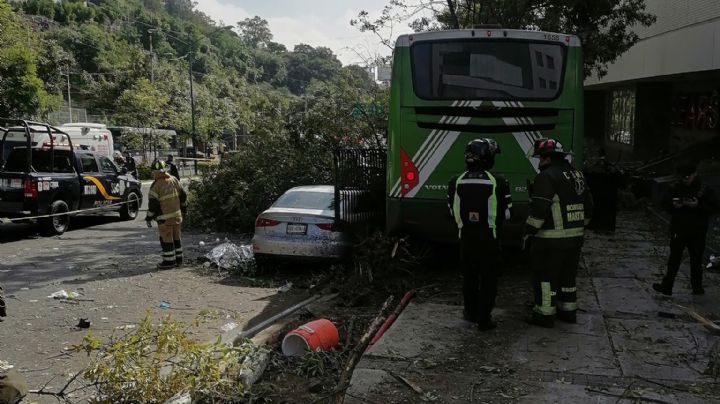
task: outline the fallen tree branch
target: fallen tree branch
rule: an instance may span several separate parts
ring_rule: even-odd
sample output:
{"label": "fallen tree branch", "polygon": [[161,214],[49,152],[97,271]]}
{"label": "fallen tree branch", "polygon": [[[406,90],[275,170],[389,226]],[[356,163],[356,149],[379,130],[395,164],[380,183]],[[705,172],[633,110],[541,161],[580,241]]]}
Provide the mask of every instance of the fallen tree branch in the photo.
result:
{"label": "fallen tree branch", "polygon": [[340,376],[337,387],[335,390],[335,397],[334,402],[337,404],[343,404],[344,401],[345,391],[349,386],[350,379],[356,366],[370,341],[381,326],[385,319],[385,314],[393,300],[393,296],[390,295],[383,304],[377,316],[371,322],[350,355]]}
{"label": "fallen tree branch", "polygon": [[713,334],[720,335],[720,326],[709,320],[708,320],[694,311],[679,304],[674,304],[678,307],[684,311],[690,316],[699,322],[704,327]]}

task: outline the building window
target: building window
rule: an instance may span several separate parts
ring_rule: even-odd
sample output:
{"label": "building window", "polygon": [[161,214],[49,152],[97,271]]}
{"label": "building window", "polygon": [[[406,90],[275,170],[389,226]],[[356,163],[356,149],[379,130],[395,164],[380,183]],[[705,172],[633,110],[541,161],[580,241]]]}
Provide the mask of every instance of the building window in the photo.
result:
{"label": "building window", "polygon": [[611,96],[610,121],[609,126],[609,139],[614,142],[627,145],[632,145],[634,141],[635,103],[635,89],[619,89],[612,91]]}

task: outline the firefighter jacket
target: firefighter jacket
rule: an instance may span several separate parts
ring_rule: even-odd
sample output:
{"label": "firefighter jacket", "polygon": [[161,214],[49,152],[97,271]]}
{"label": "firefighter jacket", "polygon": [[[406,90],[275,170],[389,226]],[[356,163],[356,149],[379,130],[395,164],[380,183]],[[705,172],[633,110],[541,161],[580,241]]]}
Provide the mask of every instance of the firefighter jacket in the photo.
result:
{"label": "firefighter jacket", "polygon": [[582,173],[576,170],[566,160],[553,162],[536,176],[533,183],[530,208],[530,213],[526,222],[526,231],[528,235],[533,235],[537,238],[563,240],[574,243],[581,242],[584,234],[584,227],[589,221],[592,215],[593,204],[592,198]]}
{"label": "firefighter jacket", "polygon": [[503,220],[504,216],[506,195],[501,193],[502,184],[499,185],[497,180],[489,171],[468,171],[451,179],[448,188],[448,206],[460,232],[463,228],[488,229],[492,232],[493,238],[497,238],[498,220]]}
{"label": "firefighter jacket", "polygon": [[182,223],[182,215],[181,208],[186,202],[186,194],[178,180],[174,177],[166,173],[162,173],[152,184],[150,189],[149,196],[147,220],[155,220],[159,223],[178,224]]}
{"label": "firefighter jacket", "polygon": [[[670,228],[673,233],[701,232],[705,232],[708,227],[710,215],[716,213],[720,207],[717,197],[713,189],[702,184],[698,177],[696,180],[689,184],[679,181],[672,184],[663,199],[664,208],[671,214],[671,219]],[[698,203],[697,207],[683,206],[679,208],[674,207],[673,200],[676,199],[680,202],[689,200],[696,197]]]}

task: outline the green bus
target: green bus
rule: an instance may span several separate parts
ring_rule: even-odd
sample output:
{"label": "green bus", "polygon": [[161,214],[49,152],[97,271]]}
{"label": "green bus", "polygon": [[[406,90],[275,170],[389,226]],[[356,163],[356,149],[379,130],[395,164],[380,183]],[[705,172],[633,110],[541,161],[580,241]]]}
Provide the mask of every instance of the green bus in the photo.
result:
{"label": "green bus", "polygon": [[573,152],[574,164],[581,169],[583,146],[583,66],[580,39],[572,35],[534,31],[479,28],[419,33],[399,36],[394,50],[389,115],[386,191],[386,229],[391,234],[411,234],[435,241],[457,240],[457,228],[449,213],[446,200],[449,178],[464,171],[464,147],[474,138],[493,138],[502,149],[492,172],[504,175],[509,181],[513,199],[512,218],[505,226],[504,244],[518,244],[528,209],[528,185],[538,171],[538,160],[530,156],[535,139],[553,137]]}

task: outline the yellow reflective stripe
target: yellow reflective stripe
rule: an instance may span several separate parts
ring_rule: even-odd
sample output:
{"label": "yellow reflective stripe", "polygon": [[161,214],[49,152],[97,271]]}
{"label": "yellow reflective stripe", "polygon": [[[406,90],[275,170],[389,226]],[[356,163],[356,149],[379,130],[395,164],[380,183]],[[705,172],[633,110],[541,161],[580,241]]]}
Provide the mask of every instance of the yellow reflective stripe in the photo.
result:
{"label": "yellow reflective stripe", "polygon": [[493,238],[497,238],[496,231],[497,205],[498,207],[496,192],[497,182],[493,175],[488,171],[486,173],[492,185],[491,190],[491,194],[488,200],[488,225],[490,229],[492,229],[493,234]]}
{"label": "yellow reflective stripe", "polygon": [[558,302],[558,310],[563,311],[577,311],[577,303],[575,302]]}
{"label": "yellow reflective stripe", "polygon": [[159,201],[169,200],[170,199],[177,198],[178,196],[174,194],[170,194],[158,198]]}
{"label": "yellow reflective stripe", "polygon": [[569,228],[571,229],[551,230],[539,230],[535,237],[540,238],[565,238],[580,237],[584,235],[584,228]]}
{"label": "yellow reflective stripe", "polygon": [[458,187],[464,175],[467,174],[467,171],[461,174],[456,181],[455,191],[453,203],[453,210],[454,218],[456,222],[459,230],[463,225],[462,220],[460,214],[460,199],[458,193]]}
{"label": "yellow reflective stripe", "polygon": [[97,177],[89,176],[84,176],[83,178],[88,180],[92,182],[98,189],[103,197],[107,200],[119,200],[122,198],[118,197],[115,197],[108,194],[106,190],[101,181],[96,178]]}
{"label": "yellow reflective stripe", "polygon": [[159,220],[164,220],[169,218],[173,218],[182,217],[182,214],[180,210],[177,210],[177,211],[161,215],[156,218]]}
{"label": "yellow reflective stripe", "polygon": [[151,190],[149,193],[149,197],[152,198],[158,198],[159,195],[154,191]]}
{"label": "yellow reflective stripe", "polygon": [[541,282],[541,294],[542,302],[541,307],[551,307],[551,284],[548,282]]}
{"label": "yellow reflective stripe", "polygon": [[552,200],[551,211],[553,219],[554,224],[554,228],[557,230],[564,229],[564,225],[562,215],[562,211],[561,209],[559,195],[555,194]]}
{"label": "yellow reflective stripe", "polygon": [[525,223],[535,228],[540,229],[544,223],[545,219],[539,219],[529,215]]}
{"label": "yellow reflective stripe", "polygon": [[568,293],[572,293],[577,291],[577,288],[575,287],[562,287],[561,290],[561,292]]}

